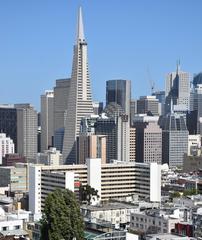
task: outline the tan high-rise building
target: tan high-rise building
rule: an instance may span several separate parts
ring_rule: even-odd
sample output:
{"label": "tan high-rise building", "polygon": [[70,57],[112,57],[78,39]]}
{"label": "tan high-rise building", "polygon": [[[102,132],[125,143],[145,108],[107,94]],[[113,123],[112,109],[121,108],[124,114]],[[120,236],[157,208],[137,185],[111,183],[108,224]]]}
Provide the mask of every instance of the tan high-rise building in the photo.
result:
{"label": "tan high-rise building", "polygon": [[29,104],[15,104],[14,106],[17,110],[17,152],[22,155],[26,157],[28,161],[32,161],[35,160],[37,152],[37,112],[34,108],[34,107]]}
{"label": "tan high-rise building", "polygon": [[63,160],[68,164],[75,163],[77,158],[76,153],[77,153],[76,146],[76,139],[79,134],[80,130],[80,124],[82,118],[89,115],[93,113],[93,110],[91,92],[90,81],[88,69],[87,48],[87,43],[85,40],[83,27],[82,12],[80,7],[79,11],[78,24],[78,30],[76,42],[74,49],[73,63],[71,80],[67,103],[67,112],[66,116],[64,129],[63,152]]}
{"label": "tan high-rise building", "polygon": [[101,158],[102,165],[106,163],[106,140],[107,136],[103,135],[88,135],[90,136],[85,135],[81,135],[77,137],[77,163],[80,164],[85,164],[86,158]]}
{"label": "tan high-rise building", "polygon": [[158,118],[160,117],[141,115],[138,116],[134,120],[134,126],[136,129],[136,160],[137,162],[148,163],[157,162],[155,163],[161,164],[162,160],[162,130],[158,124]]}

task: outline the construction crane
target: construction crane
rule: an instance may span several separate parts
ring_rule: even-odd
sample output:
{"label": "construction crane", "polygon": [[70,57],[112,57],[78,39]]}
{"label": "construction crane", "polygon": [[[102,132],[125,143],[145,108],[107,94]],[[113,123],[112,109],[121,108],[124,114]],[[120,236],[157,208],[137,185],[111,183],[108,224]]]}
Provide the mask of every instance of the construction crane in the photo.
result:
{"label": "construction crane", "polygon": [[148,66],[147,70],[148,80],[150,85],[151,93],[152,95],[154,92],[155,86],[155,82],[152,80],[149,68]]}

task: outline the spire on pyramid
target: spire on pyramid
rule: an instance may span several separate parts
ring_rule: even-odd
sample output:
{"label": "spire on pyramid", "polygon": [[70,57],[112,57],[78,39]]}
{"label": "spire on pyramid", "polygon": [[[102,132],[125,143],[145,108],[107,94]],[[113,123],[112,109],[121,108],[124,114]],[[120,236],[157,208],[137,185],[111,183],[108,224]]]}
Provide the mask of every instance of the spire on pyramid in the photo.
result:
{"label": "spire on pyramid", "polygon": [[83,8],[79,7],[78,19],[77,38],[77,42],[85,42],[84,30],[83,23],[82,13],[82,9]]}

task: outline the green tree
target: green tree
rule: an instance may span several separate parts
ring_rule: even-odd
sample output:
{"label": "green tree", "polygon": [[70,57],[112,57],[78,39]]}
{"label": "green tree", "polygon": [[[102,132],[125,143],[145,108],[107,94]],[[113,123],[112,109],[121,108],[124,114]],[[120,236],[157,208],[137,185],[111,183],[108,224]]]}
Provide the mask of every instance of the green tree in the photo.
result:
{"label": "green tree", "polygon": [[172,197],[170,198],[177,198],[181,197],[181,194],[179,192],[175,191],[173,192],[172,192],[170,196]]}
{"label": "green tree", "polygon": [[69,190],[56,189],[53,193],[50,193],[47,197],[45,201],[45,205],[41,222],[41,240],[59,240],[63,239],[68,240],[75,238],[79,240],[84,238],[84,224],[82,218],[80,214],[80,208],[78,203],[73,192]]}
{"label": "green tree", "polygon": [[186,196],[199,194],[197,192],[197,189],[193,189],[195,188],[191,189],[184,190],[183,195]]}
{"label": "green tree", "polygon": [[89,185],[83,186],[84,185],[80,185],[79,190],[79,196],[80,202],[82,202],[87,201],[89,205],[91,200],[91,199],[93,196],[97,196],[99,199],[98,190],[96,190]]}

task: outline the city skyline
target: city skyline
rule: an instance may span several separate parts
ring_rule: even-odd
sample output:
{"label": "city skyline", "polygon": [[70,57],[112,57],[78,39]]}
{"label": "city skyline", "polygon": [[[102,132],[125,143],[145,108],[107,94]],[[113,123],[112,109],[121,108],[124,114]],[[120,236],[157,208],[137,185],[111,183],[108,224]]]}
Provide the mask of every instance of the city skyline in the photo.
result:
{"label": "city skyline", "polygon": [[164,90],[165,79],[166,73],[176,70],[176,60],[180,58],[182,69],[193,74],[201,71],[200,58],[202,52],[200,26],[201,18],[200,11],[201,1],[191,1],[171,1],[163,3],[157,0],[152,3],[145,1],[138,3],[134,1],[128,1],[124,4],[119,1],[96,1],[89,3],[89,1],[62,1],[58,4],[54,1],[48,4],[37,1],[30,3],[22,2],[17,4],[1,3],[0,26],[2,36],[0,47],[1,57],[0,64],[1,68],[0,77],[3,90],[0,99],[0,103],[10,103],[29,102],[39,110],[40,96],[46,90],[53,89],[56,79],[70,77],[72,68],[72,46],[75,41],[76,32],[75,27],[78,8],[81,4],[83,9],[86,38],[89,44],[89,67],[93,96],[93,100],[105,101],[105,89],[106,81],[112,79],[127,79],[132,81],[132,97],[137,97],[150,94],[150,78],[156,82],[156,90]]}

